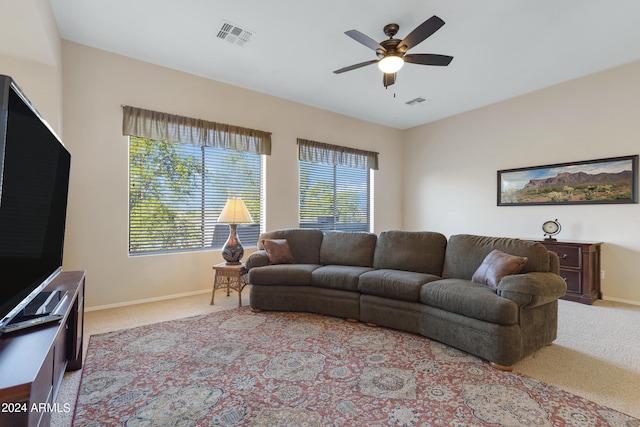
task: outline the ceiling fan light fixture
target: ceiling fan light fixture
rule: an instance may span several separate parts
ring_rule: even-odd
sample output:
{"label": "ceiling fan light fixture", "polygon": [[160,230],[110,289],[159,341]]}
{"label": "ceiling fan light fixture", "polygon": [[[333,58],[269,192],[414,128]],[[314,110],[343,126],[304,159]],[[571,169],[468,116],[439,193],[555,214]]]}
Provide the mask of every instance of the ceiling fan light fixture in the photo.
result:
{"label": "ceiling fan light fixture", "polygon": [[390,74],[395,73],[401,69],[404,64],[404,60],[400,56],[392,55],[388,55],[380,60],[378,63],[378,68],[386,74]]}

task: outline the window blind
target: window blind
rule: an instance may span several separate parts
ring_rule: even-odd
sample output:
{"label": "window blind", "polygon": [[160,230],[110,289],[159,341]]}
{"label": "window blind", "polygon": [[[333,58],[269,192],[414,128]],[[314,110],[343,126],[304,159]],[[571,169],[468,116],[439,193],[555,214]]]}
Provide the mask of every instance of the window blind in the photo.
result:
{"label": "window blind", "polygon": [[299,226],[303,228],[317,228],[322,230],[371,231],[370,198],[370,178],[369,159],[375,158],[375,164],[377,168],[377,154],[369,158],[367,152],[320,143],[315,143],[299,139],[299,192],[300,196],[299,207],[300,211]]}
{"label": "window blind", "polygon": [[255,223],[238,225],[238,235],[244,246],[256,246],[260,230],[262,198],[261,172],[262,168],[261,155],[211,147],[200,147],[184,144],[130,137],[130,168],[129,172],[130,198],[129,221],[129,251],[131,255],[204,249],[221,249],[229,234],[229,225],[218,224],[217,220],[227,199],[235,196],[243,199]]}
{"label": "window blind", "polygon": [[205,249],[221,249],[229,234],[229,225],[217,223],[217,219],[228,197],[242,197],[255,223],[238,226],[238,236],[245,246],[257,245],[262,215],[262,154],[271,154],[271,133],[132,107],[123,106],[123,134],[129,136],[129,251],[130,255]]}

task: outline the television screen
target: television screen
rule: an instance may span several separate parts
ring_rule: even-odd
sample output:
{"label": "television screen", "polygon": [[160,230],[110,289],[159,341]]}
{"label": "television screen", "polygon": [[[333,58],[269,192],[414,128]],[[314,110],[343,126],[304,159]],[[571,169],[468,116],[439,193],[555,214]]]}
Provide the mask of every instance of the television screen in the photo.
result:
{"label": "television screen", "polygon": [[21,308],[51,279],[61,270],[70,167],[70,155],[55,134],[30,103],[10,77],[0,75],[0,98],[2,105],[0,120],[1,179],[0,184],[0,326],[4,325]]}

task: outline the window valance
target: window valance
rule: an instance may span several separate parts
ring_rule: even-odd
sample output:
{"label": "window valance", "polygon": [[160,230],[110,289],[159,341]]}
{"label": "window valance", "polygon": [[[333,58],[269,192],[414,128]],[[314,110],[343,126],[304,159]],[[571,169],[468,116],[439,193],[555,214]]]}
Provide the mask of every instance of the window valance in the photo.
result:
{"label": "window valance", "polygon": [[213,122],[128,106],[123,106],[123,135],[134,136],[165,141],[186,143],[198,146],[205,146],[230,149],[258,154],[271,154],[271,133],[237,126]]}
{"label": "window valance", "polygon": [[297,141],[299,148],[299,160],[318,163],[334,165],[339,165],[364,169],[378,169],[378,153],[364,150],[335,145],[298,138]]}

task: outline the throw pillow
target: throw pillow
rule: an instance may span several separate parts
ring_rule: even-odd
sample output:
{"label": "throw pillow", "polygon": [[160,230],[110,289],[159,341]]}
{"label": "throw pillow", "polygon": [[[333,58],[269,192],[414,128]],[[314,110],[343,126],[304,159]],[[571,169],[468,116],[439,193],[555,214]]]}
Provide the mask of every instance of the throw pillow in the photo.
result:
{"label": "throw pillow", "polygon": [[264,246],[268,256],[270,264],[293,264],[294,260],[287,239],[265,239],[263,242],[263,246]]}
{"label": "throw pillow", "polygon": [[521,271],[528,259],[525,257],[514,256],[494,249],[488,254],[473,275],[472,281],[486,285],[497,291],[498,284],[504,276],[515,274]]}

